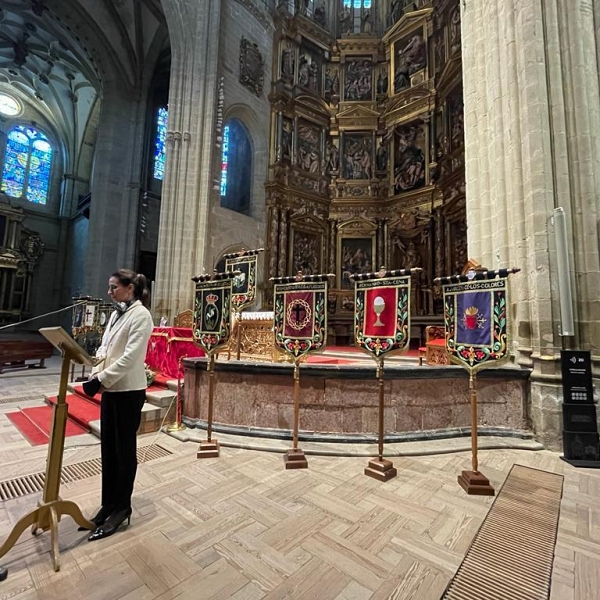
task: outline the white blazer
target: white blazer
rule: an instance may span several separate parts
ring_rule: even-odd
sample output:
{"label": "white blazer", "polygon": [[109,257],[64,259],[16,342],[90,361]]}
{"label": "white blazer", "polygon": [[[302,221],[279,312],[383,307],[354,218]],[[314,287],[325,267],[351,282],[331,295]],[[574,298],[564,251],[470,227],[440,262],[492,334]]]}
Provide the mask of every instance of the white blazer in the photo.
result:
{"label": "white blazer", "polygon": [[112,314],[104,334],[101,345],[96,352],[96,356],[105,360],[93,369],[92,375],[96,374],[103,387],[108,391],[129,391],[146,389],[147,383],[144,365],[148,342],[153,328],[153,321],[150,313],[139,300],[135,300],[119,318],[117,310]]}

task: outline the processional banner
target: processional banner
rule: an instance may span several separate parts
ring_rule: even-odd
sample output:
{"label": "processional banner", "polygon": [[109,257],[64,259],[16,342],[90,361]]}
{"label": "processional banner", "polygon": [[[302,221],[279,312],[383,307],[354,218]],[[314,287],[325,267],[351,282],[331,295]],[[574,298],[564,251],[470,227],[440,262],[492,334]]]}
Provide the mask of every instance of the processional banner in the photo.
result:
{"label": "processional banner", "polygon": [[[446,336],[446,349],[451,361],[461,365],[472,373],[483,368],[499,365],[509,359],[508,341],[507,275],[514,270],[505,270],[497,272],[487,272],[472,275],[476,280],[452,282],[452,278],[442,278],[444,301],[444,313]],[[503,274],[497,279],[492,278],[499,273]]]}
{"label": "processional banner", "polygon": [[193,339],[206,353],[210,355],[228,342],[231,330],[230,310],[232,291],[232,281],[238,272],[229,272],[200,276],[192,278],[196,283],[194,309],[193,332]]}
{"label": "processional banner", "polygon": [[274,321],[275,343],[276,347],[287,352],[296,358],[309,353],[324,350],[326,345],[327,329],[326,301],[328,284],[327,275],[306,276],[300,281],[295,281],[293,277],[277,278],[274,287]]}
{"label": "processional banner", "polygon": [[410,309],[409,304],[411,281],[410,271],[404,270],[396,270],[360,275],[355,275],[351,277],[355,282],[355,313],[354,317],[355,341],[356,346],[378,358],[391,353],[405,350],[410,340]]}
{"label": "processional banner", "polygon": [[240,312],[245,307],[249,305],[254,301],[256,294],[256,285],[257,263],[258,253],[264,249],[260,248],[255,250],[242,251],[238,253],[225,254],[225,268],[226,272],[238,271],[240,273],[234,277],[232,284],[231,308],[236,312]]}

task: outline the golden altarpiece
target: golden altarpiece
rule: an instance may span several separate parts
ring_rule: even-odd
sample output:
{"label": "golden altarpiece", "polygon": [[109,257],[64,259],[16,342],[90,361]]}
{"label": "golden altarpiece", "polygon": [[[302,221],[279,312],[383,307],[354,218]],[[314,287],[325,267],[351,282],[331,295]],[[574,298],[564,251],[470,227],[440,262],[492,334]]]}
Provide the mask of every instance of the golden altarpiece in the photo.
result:
{"label": "golden altarpiece", "polygon": [[269,97],[272,109],[269,177],[266,186],[268,220],[266,262],[266,278],[291,275],[301,270],[306,274],[329,272],[337,274],[328,299],[328,320],[333,343],[342,344],[350,342],[354,295],[349,275],[380,268],[422,267],[422,275],[414,284],[412,321],[422,337],[424,326],[441,320],[443,307],[432,279],[447,273],[459,272],[466,261],[466,236],[460,10],[457,0],[420,1],[388,0],[302,0],[282,5],[276,14],[272,87]]}

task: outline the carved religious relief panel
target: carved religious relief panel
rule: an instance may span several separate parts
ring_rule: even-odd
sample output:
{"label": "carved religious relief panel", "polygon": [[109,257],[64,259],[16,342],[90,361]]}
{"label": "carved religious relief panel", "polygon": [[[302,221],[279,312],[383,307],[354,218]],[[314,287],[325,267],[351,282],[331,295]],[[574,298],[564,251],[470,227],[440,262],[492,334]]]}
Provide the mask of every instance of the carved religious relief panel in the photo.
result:
{"label": "carved religious relief panel", "polygon": [[293,154],[293,134],[294,124],[293,120],[284,116],[282,117],[281,136],[281,140],[280,144],[281,150],[281,159],[285,162],[291,162]]}
{"label": "carved religious relief panel", "polygon": [[258,96],[261,96],[264,82],[264,61],[257,44],[250,41],[242,37],[240,43],[240,49],[239,64],[240,68],[239,81],[245,86]]}
{"label": "carved religious relief panel", "polygon": [[370,60],[362,58],[357,58],[350,61],[345,65],[344,98],[345,101],[373,101],[373,88],[372,84],[373,72],[373,66]]}
{"label": "carved religious relief panel", "polygon": [[393,138],[394,146],[394,177],[393,186],[395,194],[411,191],[424,186],[426,182],[426,156],[428,152],[427,135],[427,126],[419,121],[414,123],[397,127]]}
{"label": "carved religious relief panel", "polygon": [[281,40],[280,47],[280,65],[279,69],[280,71],[279,75],[282,80],[293,85],[295,75],[296,53],[296,46],[290,39],[285,38]]}
{"label": "carved religious relief panel", "polygon": [[342,177],[349,179],[373,179],[373,146],[371,134],[346,134],[343,139],[343,162]]}
{"label": "carved religious relief panel", "polygon": [[321,264],[323,237],[321,233],[315,232],[315,230],[304,230],[292,224],[291,233],[290,267],[289,272],[296,275],[299,271],[306,275],[312,275],[321,273]]}
{"label": "carved religious relief panel", "polygon": [[421,27],[394,42],[393,50],[394,62],[394,93],[398,93],[413,86],[420,84],[426,80],[427,52],[426,42],[423,36],[423,32]]}
{"label": "carved religious relief panel", "polygon": [[297,83],[299,86],[309,90],[317,94],[321,92],[322,63],[320,51],[305,43],[300,48],[299,52],[298,67],[298,76]]}
{"label": "carved religious relief panel", "polygon": [[317,126],[305,120],[302,119],[298,121],[297,149],[298,155],[298,166],[305,172],[316,174],[320,174],[321,168],[321,152],[320,147],[321,133],[321,129]]}
{"label": "carved religious relief panel", "polygon": [[338,279],[341,289],[353,289],[353,285],[349,277],[356,274],[365,273],[374,271],[373,265],[373,261],[375,253],[375,239],[374,235],[352,236],[340,236],[338,239],[338,271],[339,275]]}

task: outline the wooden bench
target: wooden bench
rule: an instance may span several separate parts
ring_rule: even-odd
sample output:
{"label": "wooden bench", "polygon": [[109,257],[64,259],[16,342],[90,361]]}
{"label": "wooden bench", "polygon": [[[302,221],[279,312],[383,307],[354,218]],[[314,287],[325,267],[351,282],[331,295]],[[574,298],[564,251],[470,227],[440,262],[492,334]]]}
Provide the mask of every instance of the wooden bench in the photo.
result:
{"label": "wooden bench", "polygon": [[[51,357],[54,349],[52,344],[37,334],[26,334],[22,336],[12,336],[8,337],[0,336],[0,374],[6,368],[44,368],[46,359]],[[26,364],[26,361],[37,361],[37,364]]]}

